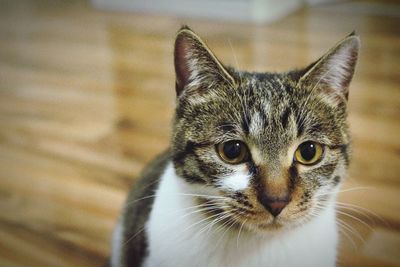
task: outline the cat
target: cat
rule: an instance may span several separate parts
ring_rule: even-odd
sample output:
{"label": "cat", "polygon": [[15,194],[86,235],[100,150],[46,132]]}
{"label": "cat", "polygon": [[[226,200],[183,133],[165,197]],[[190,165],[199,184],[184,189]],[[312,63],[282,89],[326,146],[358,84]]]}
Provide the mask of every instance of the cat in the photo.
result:
{"label": "cat", "polygon": [[175,267],[249,267],[258,266],[289,267],[293,266],[326,267],[336,266],[338,230],[335,218],[335,199],[349,163],[350,139],[347,123],[347,102],[349,85],[354,73],[360,44],[359,37],[352,33],[342,40],[319,59],[305,68],[281,73],[263,73],[240,71],[222,64],[199,36],[185,25],[178,31],[175,42],[174,58],[177,102],[170,148],[154,160],[144,171],[130,192],[120,219],[113,236],[112,266]]}

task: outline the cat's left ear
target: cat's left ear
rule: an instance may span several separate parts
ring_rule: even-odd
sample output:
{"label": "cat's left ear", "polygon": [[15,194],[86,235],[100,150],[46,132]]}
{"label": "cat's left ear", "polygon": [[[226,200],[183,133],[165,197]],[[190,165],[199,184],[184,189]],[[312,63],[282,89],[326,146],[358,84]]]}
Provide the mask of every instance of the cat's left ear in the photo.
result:
{"label": "cat's left ear", "polygon": [[214,84],[221,84],[226,82],[230,84],[235,84],[235,81],[225,68],[198,35],[196,35],[189,27],[185,26],[178,31],[175,42],[174,61],[176,76],[176,92],[178,96],[189,87],[194,88],[196,91],[201,90],[206,90]]}
{"label": "cat's left ear", "polygon": [[354,73],[359,51],[360,43],[359,37],[353,32],[341,41],[318,60],[306,68],[305,74],[300,78],[299,83],[301,85],[306,85],[310,88],[317,88],[321,92],[329,94],[332,96],[339,96],[335,99],[348,99],[348,89]]}

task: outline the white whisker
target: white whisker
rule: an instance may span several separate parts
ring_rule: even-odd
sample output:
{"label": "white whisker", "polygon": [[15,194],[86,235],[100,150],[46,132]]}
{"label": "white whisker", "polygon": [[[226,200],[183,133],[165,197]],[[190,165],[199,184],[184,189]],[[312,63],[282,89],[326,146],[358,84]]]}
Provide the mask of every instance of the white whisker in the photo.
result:
{"label": "white whisker", "polygon": [[318,194],[315,195],[315,197],[318,197],[330,195],[334,195],[338,193],[339,194],[345,192],[347,192],[359,190],[370,190],[374,188],[371,187],[352,187],[354,188],[350,188],[346,189],[333,192]]}
{"label": "white whisker", "polygon": [[211,198],[220,199],[229,199],[229,198],[222,196],[216,196],[212,195],[200,194],[184,193],[183,193],[178,194],[184,196],[188,196],[199,197],[208,198],[213,199]]}
{"label": "white whisker", "polygon": [[344,227],[339,220],[338,222],[337,220],[337,223],[339,227],[339,232],[343,234],[351,243],[355,251],[356,249],[357,251],[357,246],[355,242],[352,237],[351,237],[349,233],[345,232],[347,231],[345,230],[350,231]]}
{"label": "white whisker", "polygon": [[365,241],[359,232],[350,225],[342,220],[338,219],[338,223],[339,221],[341,225],[341,227],[345,228],[351,232],[349,233],[352,233],[354,235],[364,243],[365,243]]}
{"label": "white whisker", "polygon": [[379,215],[372,211],[364,207],[349,203],[346,203],[337,201],[336,204],[338,206],[343,208],[354,209],[352,210],[357,211],[361,214],[365,215],[366,217],[370,217],[372,216],[376,218],[387,226],[389,226],[388,222],[383,218]]}
{"label": "white whisker", "polygon": [[367,227],[368,229],[373,230],[373,228],[365,222],[355,216],[354,216],[343,211],[336,210],[336,212],[343,215],[353,219],[357,221]]}
{"label": "white whisker", "polygon": [[225,231],[224,231],[219,239],[216,244],[216,249],[217,249],[220,243],[221,242],[222,242],[224,235],[225,237],[226,232],[227,232],[237,223],[234,220],[230,219],[228,220],[226,220],[228,221],[224,223],[221,227],[225,227],[226,228]]}
{"label": "white whisker", "polygon": [[244,220],[239,229],[236,242],[237,244],[237,248],[239,248],[239,240],[242,229],[247,220],[248,219]]}

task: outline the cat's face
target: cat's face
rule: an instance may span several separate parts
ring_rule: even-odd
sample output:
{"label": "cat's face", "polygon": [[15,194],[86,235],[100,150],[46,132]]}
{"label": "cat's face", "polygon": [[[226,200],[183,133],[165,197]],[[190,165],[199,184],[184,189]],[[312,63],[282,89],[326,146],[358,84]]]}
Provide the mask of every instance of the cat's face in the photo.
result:
{"label": "cat's face", "polygon": [[348,86],[353,74],[359,46],[359,39],[353,35],[349,36],[331,50],[322,58],[305,69],[281,74],[240,72],[230,68],[225,68],[199,38],[191,30],[184,28],[178,33],[175,49],[175,62],[178,100],[174,127],[172,148],[174,165],[178,175],[187,181],[194,193],[205,193],[216,197],[200,197],[199,202],[212,203],[212,212],[221,212],[229,219],[250,229],[263,230],[294,226],[303,223],[319,213],[335,196],[335,191],[343,178],[348,164],[349,136],[346,120],[346,104],[348,92]]}

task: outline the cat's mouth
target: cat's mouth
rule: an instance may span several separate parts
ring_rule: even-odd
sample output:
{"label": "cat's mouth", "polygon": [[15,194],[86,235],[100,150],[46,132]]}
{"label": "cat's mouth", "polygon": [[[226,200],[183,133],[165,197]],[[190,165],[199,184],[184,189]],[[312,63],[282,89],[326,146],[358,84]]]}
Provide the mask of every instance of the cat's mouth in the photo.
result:
{"label": "cat's mouth", "polygon": [[241,227],[257,232],[273,232],[278,231],[283,229],[292,228],[302,224],[308,219],[307,212],[303,211],[295,215],[290,214],[280,215],[275,217],[270,214],[266,211],[261,211],[259,212],[255,212],[250,215],[245,213],[238,216],[236,214],[232,216],[232,219],[236,221],[238,225],[244,225]]}
{"label": "cat's mouth", "polygon": [[[236,227],[243,228],[243,227],[265,231],[277,230],[283,228],[285,225],[281,218],[272,216],[265,211],[255,211],[251,209],[247,208],[239,207],[235,205],[226,205],[222,206],[215,204],[213,208],[209,209],[205,212],[206,217],[208,217],[212,224],[223,226],[230,225],[236,225]],[[210,201],[206,202],[210,204]]]}
{"label": "cat's mouth", "polygon": [[222,227],[227,226],[240,229],[241,228],[259,232],[272,232],[282,229],[295,227],[305,221],[310,209],[309,205],[306,206],[297,204],[293,201],[279,214],[275,216],[256,200],[248,196],[241,195],[239,199],[237,195],[235,199],[224,197],[215,199],[198,198],[200,205],[205,206],[203,214],[209,219],[211,225],[218,225],[218,227]]}

